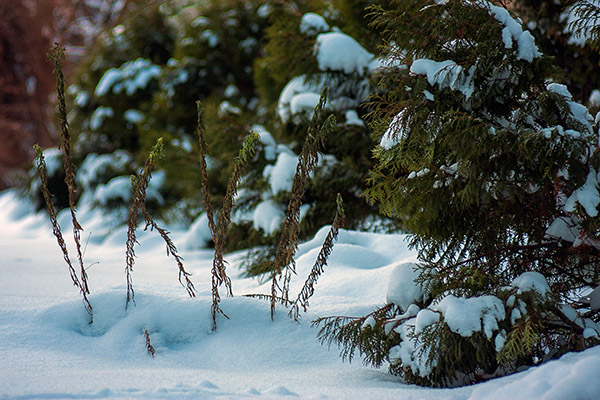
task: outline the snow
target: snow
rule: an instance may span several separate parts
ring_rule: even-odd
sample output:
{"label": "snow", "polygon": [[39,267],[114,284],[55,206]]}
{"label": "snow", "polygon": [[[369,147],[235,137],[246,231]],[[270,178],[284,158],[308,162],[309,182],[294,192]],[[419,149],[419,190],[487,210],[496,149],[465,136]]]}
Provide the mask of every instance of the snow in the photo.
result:
{"label": "snow", "polygon": [[264,147],[265,159],[268,161],[273,161],[277,159],[277,144],[274,138],[270,132],[266,130],[264,126],[256,124],[258,125],[252,125],[251,130],[259,134],[259,140]]}
{"label": "snow", "polygon": [[278,156],[275,164],[266,166],[263,171],[263,175],[269,182],[272,194],[276,194],[282,192],[290,192],[292,187],[293,179],[298,161],[298,157],[290,152],[281,152]]}
{"label": "snow", "polygon": [[190,250],[206,248],[212,240],[212,235],[208,223],[209,219],[205,212],[196,218],[182,238],[183,248],[186,250]]}
{"label": "snow", "polygon": [[308,92],[306,93],[299,93],[291,98],[289,104],[291,114],[294,115],[303,114],[307,116],[307,119],[312,119],[314,109],[318,103],[320,99],[320,94],[312,92]]}
{"label": "snow", "polygon": [[553,221],[552,223],[545,233],[545,235],[548,239],[555,240],[563,240],[571,243],[575,242],[578,237],[580,233],[580,229],[577,224],[567,217],[560,217]]}
{"label": "snow", "polygon": [[533,271],[529,271],[522,274],[515,279],[510,285],[518,289],[517,294],[529,291],[536,291],[539,295],[544,297],[550,294],[551,292],[550,288],[546,279],[541,273]]}
{"label": "snow", "polygon": [[406,137],[410,131],[410,122],[406,120],[405,114],[405,110],[402,110],[395,116],[382,137],[379,144],[383,149],[388,150],[395,146],[396,144],[400,143],[402,139]]}
{"label": "snow", "polygon": [[494,331],[498,331],[498,322],[505,318],[505,311],[503,303],[499,298],[490,295],[468,298],[464,298],[448,295],[431,308],[442,313],[444,321],[452,331],[466,337],[471,336],[474,332],[483,331],[489,339],[492,337]]}
{"label": "snow", "polygon": [[522,23],[514,19],[504,7],[497,6],[485,1],[479,1],[474,3],[483,8],[486,8],[492,17],[505,26],[502,31],[502,39],[506,49],[513,48],[513,40],[518,46],[517,59],[531,62],[542,55],[535,44],[535,40],[529,31],[522,29]]}
{"label": "snow", "polygon": [[345,113],[346,124],[348,125],[365,126],[364,122],[360,119],[356,111],[354,110],[347,110]]}
{"label": "snow", "polygon": [[590,107],[600,107],[600,90],[597,89],[593,89],[589,97],[589,103]]}
{"label": "snow", "polygon": [[550,361],[538,367],[530,369],[522,373],[497,379],[476,388],[468,400],[489,400],[522,399],[559,400],[568,399],[593,400],[598,398],[600,394],[600,381],[597,376],[600,365],[600,347],[596,347],[579,354],[568,354],[557,360]]}
{"label": "snow", "polygon": [[307,13],[302,16],[299,28],[300,32],[306,35],[313,36],[319,33],[329,31],[330,27],[322,16],[314,13]]}
{"label": "snow", "polygon": [[85,91],[80,91],[74,100],[74,104],[79,107],[82,108],[86,106],[89,102],[90,96],[89,92]]}
{"label": "snow", "polygon": [[440,89],[449,88],[455,91],[460,91],[464,96],[467,101],[474,92],[474,83],[472,79],[474,72],[474,67],[469,68],[466,72],[463,67],[451,60],[446,60],[440,62],[428,59],[418,59],[413,61],[409,71],[416,75],[426,75],[428,82],[431,86],[437,85]]}
{"label": "snow", "polygon": [[572,117],[576,119],[584,128],[588,132],[592,132],[592,128],[591,124],[593,120],[593,118],[589,113],[586,107],[574,101],[572,95],[566,86],[562,84],[555,83],[551,83],[547,85],[547,89],[552,92],[557,94],[563,97],[569,106]]}
{"label": "snow", "polygon": [[581,206],[590,217],[595,217],[599,214],[597,208],[600,203],[600,195],[598,191],[598,184],[597,175],[594,169],[592,167],[585,182],[585,184],[573,192],[566,202],[564,207],[565,211],[572,213],[576,211],[577,203]]}
{"label": "snow", "polygon": [[96,189],[94,196],[94,200],[101,205],[107,205],[109,201],[119,199],[123,202],[129,202],[131,198],[131,181],[129,177],[125,176],[120,176],[112,179],[105,184],[100,184]]}
{"label": "snow", "polygon": [[114,114],[113,110],[109,107],[105,107],[101,106],[96,109],[90,118],[90,130],[96,131],[101,128],[103,124],[105,119],[113,116]]}
{"label": "snow", "polygon": [[[240,266],[247,253],[239,252],[226,255],[235,297],[222,299],[221,306],[230,319],[219,318],[217,332],[210,331],[212,250],[185,246],[186,239],[207,237],[205,221],[201,216],[191,230],[169,227],[199,294],[190,299],[177,281],[177,267],[173,260],[166,257],[164,245],[156,232],[139,230],[133,283],[136,293],[136,306],[125,309],[124,232],[120,231],[103,241],[90,243],[85,254],[95,320],[91,325],[77,291],[69,280],[68,272],[44,214],[34,214],[32,205],[18,197],[15,191],[0,192],[0,237],[2,260],[0,266],[0,398],[237,399],[278,399],[282,398],[315,399],[375,398],[381,400],[404,398],[419,400],[486,400],[512,398],[543,399],[596,399],[600,394],[600,382],[596,377],[600,364],[600,347],[574,353],[514,375],[462,388],[436,389],[404,384],[399,378],[361,364],[342,362],[336,348],[319,345],[311,321],[320,316],[341,315],[364,315],[384,303],[386,287],[398,266],[407,265],[404,272],[411,276],[415,253],[407,248],[406,235],[372,233],[341,230],[329,262],[320,278],[308,312],[302,315],[299,324],[288,318],[286,308],[278,307],[274,321],[269,320],[269,302],[241,296],[253,293],[269,293],[271,283],[245,277]],[[291,294],[297,293],[310,270],[330,227],[323,227],[314,238],[298,246],[297,275],[292,279]],[[435,322],[434,311],[424,312],[413,305],[408,309],[415,316],[405,328],[405,348],[394,348],[395,355],[409,357],[408,347],[419,344],[408,339],[416,324],[423,327]],[[156,351],[155,358],[147,354],[144,333],[146,329]],[[88,231],[88,208],[80,204],[78,215]],[[463,311],[474,311],[481,326],[481,306],[467,304]],[[426,353],[418,360],[405,360],[425,368]],[[486,313],[495,314],[493,301],[482,300],[490,306]],[[66,221],[62,232],[71,232]]]}
{"label": "snow", "polygon": [[255,209],[252,216],[253,226],[256,230],[262,229],[267,235],[271,235],[279,229],[281,223],[285,217],[285,213],[278,204],[270,200],[268,200],[260,203]]}
{"label": "snow", "polygon": [[205,29],[200,36],[200,38],[208,42],[209,47],[212,48],[216,47],[220,42],[218,35],[211,30],[209,29]]}
{"label": "snow", "polygon": [[363,48],[355,39],[350,36],[340,32],[330,32],[328,33],[322,33],[317,36],[314,49],[314,53],[318,62],[318,66],[321,71],[342,71],[347,74],[355,73],[362,75],[369,71],[370,64],[375,56]]}
{"label": "snow", "polygon": [[125,111],[123,115],[125,120],[131,123],[136,124],[142,122],[145,118],[144,114],[138,110],[132,109],[128,109],[130,110]]}
{"label": "snow", "polygon": [[133,161],[132,155],[123,150],[118,150],[112,153],[100,155],[93,153],[89,154],[78,169],[76,179],[81,183],[84,188],[90,188],[95,183],[99,182],[102,176],[112,169],[117,169],[117,170],[125,168],[127,164]]}
{"label": "snow", "polygon": [[389,283],[386,298],[387,303],[392,303],[398,306],[403,310],[406,311],[411,304],[423,301],[426,296],[426,292],[417,284],[415,284],[415,280],[418,276],[418,265],[413,263],[403,263],[395,266],[389,279]]}
{"label": "snow", "polygon": [[233,105],[228,101],[222,101],[219,106],[218,112],[218,116],[221,118],[226,116],[230,114],[235,115],[239,115],[243,112],[240,108]]}
{"label": "snow", "polygon": [[429,309],[423,309],[417,314],[415,322],[415,329],[414,333],[417,334],[421,333],[425,328],[436,323],[440,320],[440,313],[433,311]]}
{"label": "snow", "polygon": [[314,82],[308,83],[305,76],[298,76],[289,81],[282,91],[278,100],[277,111],[279,116],[282,121],[286,122],[294,115],[296,110],[291,106],[296,96],[302,96],[307,93],[319,96],[321,90],[325,84],[325,80],[321,80],[318,82]]}
{"label": "snow", "polygon": [[112,68],[105,72],[95,89],[95,96],[100,97],[105,95],[111,91],[115,94],[118,94],[125,90],[126,94],[130,96],[134,94],[137,90],[146,88],[150,81],[159,77],[161,73],[161,68],[150,61],[139,57],[137,60],[126,62],[118,68]]}
{"label": "snow", "polygon": [[56,174],[58,170],[62,167],[64,158],[63,154],[61,150],[57,148],[49,148],[45,150],[44,149],[43,154],[46,165],[48,175],[51,176]]}

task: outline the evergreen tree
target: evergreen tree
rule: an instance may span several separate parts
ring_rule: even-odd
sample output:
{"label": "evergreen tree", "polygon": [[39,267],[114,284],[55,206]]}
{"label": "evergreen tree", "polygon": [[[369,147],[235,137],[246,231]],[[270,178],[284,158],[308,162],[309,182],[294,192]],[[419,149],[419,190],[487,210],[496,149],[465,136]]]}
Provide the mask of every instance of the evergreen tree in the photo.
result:
{"label": "evergreen tree", "polygon": [[344,199],[347,213],[347,226],[351,228],[369,228],[375,219],[379,223],[376,207],[368,206],[364,200],[365,179],[372,162],[370,150],[375,143],[368,125],[366,101],[373,88],[372,73],[379,64],[376,56],[379,37],[376,31],[368,27],[364,8],[374,2],[332,1],[288,2],[273,7],[269,16],[271,23],[266,32],[265,56],[256,60],[255,79],[261,98],[261,104],[268,111],[265,126],[277,144],[274,159],[265,169],[263,174],[271,188],[262,188],[261,201],[274,205],[282,218],[291,184],[291,178],[286,188],[273,185],[273,173],[285,160],[298,154],[321,89],[327,85],[330,94],[327,106],[335,115],[338,123],[329,136],[319,164],[312,175],[303,199],[306,213],[302,218],[300,236],[304,238],[312,234],[320,227],[329,223],[336,209],[336,194],[340,193]]}
{"label": "evergreen tree", "polygon": [[[517,0],[512,3],[510,9],[515,12],[534,37],[541,51],[547,56],[554,57],[554,63],[564,72],[561,80],[568,88],[575,100],[583,104],[588,104],[590,96],[593,90],[600,88],[600,79],[599,70],[600,56],[585,39],[587,35],[579,36],[573,29],[572,22],[578,19],[576,10],[581,9],[581,5],[588,5],[593,8],[595,3],[586,1],[580,3],[578,7],[571,7],[573,1],[531,0]],[[594,21],[590,21],[593,26]]]}
{"label": "evergreen tree", "polygon": [[463,384],[511,372],[524,365],[533,365],[568,351],[599,343],[599,307],[581,296],[600,284],[598,213],[598,139],[586,108],[575,102],[566,86],[557,83],[561,75],[550,58],[537,48],[533,35],[505,9],[483,0],[411,1],[397,1],[389,8],[373,7],[374,25],[384,33],[388,66],[380,71],[380,95],[372,99],[373,117],[382,139],[374,151],[376,163],[371,172],[368,198],[412,233],[412,245],[418,250],[421,263],[400,265],[393,274],[386,307],[360,319],[324,318],[321,339],[340,342],[350,357],[356,349],[375,366],[388,359],[391,372],[403,375],[406,381],[435,386]]}

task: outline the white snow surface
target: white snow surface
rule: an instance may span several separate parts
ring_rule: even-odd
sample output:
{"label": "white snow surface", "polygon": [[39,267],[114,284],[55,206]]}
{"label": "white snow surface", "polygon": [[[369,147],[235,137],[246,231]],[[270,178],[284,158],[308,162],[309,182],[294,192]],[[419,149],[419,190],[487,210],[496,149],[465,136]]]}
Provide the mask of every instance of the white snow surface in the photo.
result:
{"label": "white snow surface", "polygon": [[[541,399],[597,399],[600,395],[600,381],[596,378],[600,365],[600,347],[573,354],[514,375],[463,388],[436,389],[407,385],[385,371],[366,367],[359,362],[345,363],[339,358],[337,348],[319,345],[310,322],[319,316],[342,315],[364,315],[385,302],[385,291],[395,266],[415,260],[415,255],[407,246],[404,235],[379,234],[342,230],[324,273],[320,278],[308,312],[295,324],[282,306],[277,309],[274,322],[270,319],[268,302],[241,295],[270,292],[270,283],[244,277],[240,264],[246,253],[240,252],[226,255],[228,273],[232,280],[235,297],[222,299],[221,306],[230,319],[218,318],[218,330],[212,333],[210,319],[212,250],[196,248],[186,249],[182,242],[194,235],[178,226],[168,227],[198,290],[197,297],[189,298],[177,280],[177,267],[173,259],[166,257],[164,244],[156,232],[139,230],[136,262],[133,276],[136,304],[125,310],[125,234],[120,230],[102,241],[91,241],[84,254],[95,318],[91,325],[78,292],[69,279],[68,271],[44,214],[34,214],[32,205],[18,197],[14,191],[0,192],[0,255],[0,399],[71,399],[76,398],[117,399],[343,399],[484,400],[514,398]],[[313,239],[300,245],[297,255],[297,274],[292,281],[290,295],[298,292],[315,259],[330,227],[323,227]],[[94,229],[87,224],[93,220],[89,207],[80,204],[78,215],[85,229],[82,238]],[[68,218],[60,218],[66,239],[73,255]],[[146,351],[144,330],[157,352],[154,358]],[[202,223],[198,222],[196,236],[201,239]],[[430,322],[433,316],[423,314],[421,322]]]}

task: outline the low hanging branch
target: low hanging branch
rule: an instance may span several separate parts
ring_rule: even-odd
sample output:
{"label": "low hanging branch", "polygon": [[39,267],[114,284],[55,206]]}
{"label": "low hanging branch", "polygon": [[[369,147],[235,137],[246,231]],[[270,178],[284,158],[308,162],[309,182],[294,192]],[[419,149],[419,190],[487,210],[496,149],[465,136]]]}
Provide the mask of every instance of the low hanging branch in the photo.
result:
{"label": "low hanging branch", "polygon": [[56,87],[58,104],[58,116],[61,129],[60,134],[61,146],[64,156],[65,183],[68,189],[68,196],[69,204],[72,220],[74,241],[76,246],[77,256],[80,268],[81,282],[81,286],[85,293],[89,295],[89,290],[87,280],[87,274],[85,270],[81,248],[80,234],[83,229],[79,223],[76,216],[75,201],[75,176],[70,147],[70,135],[68,127],[65,94],[64,75],[62,69],[62,62],[65,58],[63,46],[56,43],[54,48],[49,51],[47,58],[55,63],[54,73],[56,77],[57,83]]}
{"label": "low hanging branch", "polygon": [[301,305],[305,313],[309,305],[309,299],[314,293],[314,288],[320,275],[324,272],[324,268],[327,264],[327,260],[333,249],[334,242],[337,238],[340,228],[343,226],[345,218],[342,199],[341,195],[338,193],[336,201],[337,208],[334,220],[310,273],[304,285],[290,309],[289,314],[296,321],[298,321],[299,315],[299,308]]}
{"label": "low hanging branch", "polygon": [[[319,126],[319,124],[323,117],[327,94],[326,86],[322,92],[318,103],[315,109],[298,162],[293,180],[290,197],[275,258],[271,289],[271,318],[273,320],[278,289],[283,299],[288,300],[289,284],[292,273],[295,273],[295,262],[294,258],[298,245],[298,241],[301,200],[310,174],[318,162],[318,151],[323,145],[327,134],[336,124],[335,116],[331,115]],[[283,275],[283,284],[278,284]]]}
{"label": "low hanging branch", "polygon": [[80,291],[83,297],[85,308],[91,318],[90,323],[92,322],[93,317],[91,304],[87,296],[88,292],[78,277],[76,271],[71,262],[66,244],[62,235],[61,229],[56,218],[56,212],[54,208],[48,186],[47,175],[47,168],[42,149],[37,145],[34,146],[36,155],[37,165],[37,173],[41,181],[41,189],[47,208],[48,213],[52,226],[54,235],[63,254],[63,257],[68,266],[71,279],[73,283]]}

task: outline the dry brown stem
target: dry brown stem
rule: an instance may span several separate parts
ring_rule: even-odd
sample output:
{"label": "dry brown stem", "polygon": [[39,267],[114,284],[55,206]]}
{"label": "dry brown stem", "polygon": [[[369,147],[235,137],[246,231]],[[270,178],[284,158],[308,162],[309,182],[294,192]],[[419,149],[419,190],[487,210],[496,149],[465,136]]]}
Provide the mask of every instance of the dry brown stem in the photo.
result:
{"label": "dry brown stem", "polygon": [[85,270],[81,248],[81,243],[80,234],[83,229],[77,219],[75,205],[76,199],[75,174],[71,154],[70,143],[71,139],[68,127],[65,96],[64,77],[62,69],[62,62],[64,59],[64,49],[60,44],[56,43],[54,48],[48,54],[49,59],[55,62],[55,66],[54,73],[56,77],[57,84],[56,88],[58,104],[58,116],[61,130],[60,131],[61,146],[63,151],[64,157],[65,182],[68,189],[69,208],[71,213],[73,229],[73,234],[80,268],[81,282],[82,289],[89,295],[89,290],[87,280],[87,274]]}
{"label": "dry brown stem", "polygon": [[298,321],[300,305],[306,313],[309,304],[309,299],[314,293],[314,288],[320,275],[324,272],[324,268],[327,264],[327,260],[333,249],[334,242],[337,238],[340,229],[343,225],[345,219],[343,205],[341,196],[338,192],[337,199],[337,210],[331,227],[313,266],[310,273],[305,282],[303,287],[291,307],[288,315],[293,316],[295,321]]}
{"label": "dry brown stem", "polygon": [[147,330],[144,330],[144,332],[146,343],[147,350],[151,355],[154,359],[155,354],[155,350],[153,346],[151,344],[149,334]]}
{"label": "dry brown stem", "polygon": [[[319,102],[315,109],[299,159],[294,177],[289,201],[275,258],[271,289],[271,319],[274,315],[277,292],[281,292],[281,297],[288,301],[289,283],[292,275],[295,271],[295,262],[294,257],[298,244],[299,225],[301,200],[310,174],[318,162],[318,151],[323,146],[327,132],[335,125],[335,119],[332,114],[321,125],[327,95],[327,91],[324,87]],[[283,284],[279,284],[283,274]]]}
{"label": "dry brown stem", "polygon": [[138,213],[140,209],[145,208],[146,192],[148,187],[152,172],[156,167],[157,161],[162,153],[163,143],[160,137],[155,145],[138,176],[132,176],[132,183],[133,187],[130,207],[128,221],[128,227],[126,243],[126,276],[127,286],[126,309],[131,301],[135,304],[134,295],[134,291],[132,283],[132,274],[135,261],[135,252],[134,247],[138,242],[136,236],[136,231],[138,224]]}
{"label": "dry brown stem", "polygon": [[66,244],[62,235],[61,229],[56,218],[56,212],[54,208],[48,186],[47,175],[47,169],[42,150],[37,144],[35,147],[37,162],[37,172],[41,181],[41,189],[47,208],[48,213],[52,226],[54,235],[57,239],[58,244],[63,254],[63,257],[68,267],[70,276],[73,283],[81,292],[86,310],[90,316],[90,324],[93,320],[92,307],[87,295],[88,293],[78,277],[76,271],[71,262]]}

